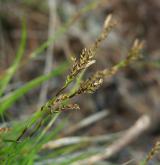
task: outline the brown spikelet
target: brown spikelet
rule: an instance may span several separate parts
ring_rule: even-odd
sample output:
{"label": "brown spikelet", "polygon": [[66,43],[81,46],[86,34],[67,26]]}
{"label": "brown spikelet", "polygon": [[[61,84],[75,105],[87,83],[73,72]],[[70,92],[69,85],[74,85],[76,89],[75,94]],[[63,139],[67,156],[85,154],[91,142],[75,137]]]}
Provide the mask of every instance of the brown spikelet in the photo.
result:
{"label": "brown spikelet", "polygon": [[61,106],[61,110],[79,110],[80,108],[78,104],[75,104],[71,103],[69,104],[62,107]]}
{"label": "brown spikelet", "polygon": [[132,47],[129,51],[128,56],[127,55],[126,59],[123,60],[119,62],[119,63],[108,69],[106,69],[104,70],[105,74],[107,77],[110,76],[114,75],[116,73],[122,68],[123,68],[127,66],[131,63],[138,59],[140,57],[141,51],[143,47],[143,42],[140,42],[137,40],[136,39]]}
{"label": "brown spikelet", "polygon": [[84,69],[87,68],[94,63],[95,63],[95,60],[93,59],[94,57],[94,53],[91,49],[87,49],[85,47],[82,51],[81,56],[80,54],[80,59],[76,59],[74,64],[73,65],[73,66],[70,73],[67,77],[67,81],[65,82],[69,82],[73,80],[77,75],[78,74]]}
{"label": "brown spikelet", "polygon": [[62,94],[56,98],[53,102],[53,105],[63,101],[67,99],[68,97],[68,95],[66,94]]}
{"label": "brown spikelet", "polygon": [[116,24],[114,21],[113,23],[112,16],[111,14],[107,16],[105,21],[104,24],[103,29],[101,33],[95,42],[92,46],[92,49],[95,50],[99,47],[100,43],[108,37],[108,35],[112,29],[113,29]]}
{"label": "brown spikelet", "polygon": [[147,162],[153,159],[153,158],[160,150],[160,141],[157,141],[151,150],[148,154],[146,159],[146,163]]}
{"label": "brown spikelet", "polygon": [[104,75],[103,71],[97,71],[94,75],[85,81],[80,84],[80,88],[78,89],[77,94],[88,93],[92,93],[96,91],[101,85],[103,83]]}
{"label": "brown spikelet", "polygon": [[140,40],[135,40],[134,44],[133,45],[133,46],[129,52],[128,57],[127,57],[125,62],[126,64],[127,65],[132,62],[138,59],[140,54],[141,49],[142,50],[144,43],[139,41]]}
{"label": "brown spikelet", "polygon": [[60,95],[54,100],[49,102],[50,110],[51,113],[56,112],[60,110],[66,106],[66,104],[62,102],[66,102],[64,101],[68,100],[69,96],[66,94],[62,94]]}

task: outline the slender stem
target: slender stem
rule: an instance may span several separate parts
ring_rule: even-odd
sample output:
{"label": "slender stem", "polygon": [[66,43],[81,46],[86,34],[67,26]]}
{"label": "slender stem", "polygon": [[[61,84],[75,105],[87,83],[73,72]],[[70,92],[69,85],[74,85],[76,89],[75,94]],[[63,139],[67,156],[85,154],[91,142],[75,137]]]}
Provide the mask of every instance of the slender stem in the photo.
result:
{"label": "slender stem", "polygon": [[68,87],[69,83],[65,84],[56,94],[56,98],[59,94],[60,96],[60,92],[61,93]]}
{"label": "slender stem", "polygon": [[49,129],[56,120],[61,113],[62,112],[57,112],[54,116],[49,123],[44,129],[41,133],[37,140],[37,142],[41,140],[41,139]]}

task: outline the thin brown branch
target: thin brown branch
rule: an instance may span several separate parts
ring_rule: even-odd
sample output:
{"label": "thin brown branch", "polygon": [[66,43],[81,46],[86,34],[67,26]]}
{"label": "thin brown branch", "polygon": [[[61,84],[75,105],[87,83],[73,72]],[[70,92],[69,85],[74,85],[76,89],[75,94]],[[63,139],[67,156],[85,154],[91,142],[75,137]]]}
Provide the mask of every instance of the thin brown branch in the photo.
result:
{"label": "thin brown branch", "polygon": [[66,146],[69,145],[71,145],[81,143],[95,143],[102,142],[100,143],[104,142],[102,143],[106,142],[105,143],[109,141],[113,141],[113,140],[118,137],[123,133],[121,132],[117,133],[104,135],[94,136],[93,137],[85,136],[86,137],[80,136],[66,137],[62,138],[52,141],[49,142],[43,146],[43,149],[53,149]]}

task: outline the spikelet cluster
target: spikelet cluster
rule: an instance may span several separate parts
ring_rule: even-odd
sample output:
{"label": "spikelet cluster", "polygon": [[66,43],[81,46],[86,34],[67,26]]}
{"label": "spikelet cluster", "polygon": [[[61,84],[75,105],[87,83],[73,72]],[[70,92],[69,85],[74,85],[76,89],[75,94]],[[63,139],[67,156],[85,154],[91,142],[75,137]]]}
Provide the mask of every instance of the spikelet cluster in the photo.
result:
{"label": "spikelet cluster", "polygon": [[67,103],[68,100],[69,102],[69,95],[66,94],[62,94],[60,95],[56,98],[52,100],[49,101],[46,105],[46,106],[50,113],[53,113],[61,111],[61,110],[65,110],[65,109],[69,110],[73,109],[76,110],[80,109],[78,104],[71,103]]}
{"label": "spikelet cluster", "polygon": [[88,93],[92,93],[96,91],[101,85],[103,82],[103,80],[105,75],[103,71],[97,71],[93,76],[89,78],[85,81],[81,83],[79,88],[77,92],[75,93],[77,94]]}
{"label": "spikelet cluster", "polygon": [[[102,84],[105,78],[107,77],[107,78],[112,76],[117,73],[120,69],[127,66],[132,62],[138,58],[142,47],[142,43],[141,43],[136,40],[133,45],[133,46],[129,52],[127,58],[119,63],[108,69],[105,69],[101,71],[97,71],[96,73],[86,80],[81,83],[79,88],[75,93],[74,95],[78,95],[84,93],[92,93],[96,91]],[[72,96],[73,98],[73,95]]]}
{"label": "spikelet cluster", "polygon": [[47,103],[47,109],[50,109],[52,113],[53,112],[61,110],[66,108],[71,109],[76,108],[74,109],[79,109],[77,105],[72,106],[76,104],[70,104],[67,108],[68,103],[65,103],[70,99],[75,96],[78,95],[85,93],[92,93],[96,91],[102,84],[105,78],[107,77],[107,78],[112,76],[117,73],[120,69],[125,67],[129,65],[131,62],[135,61],[139,57],[143,44],[137,40],[135,41],[126,58],[117,64],[112,67],[108,69],[109,68],[99,71],[98,71],[85,81],[81,81],[79,88],[71,94],[60,94],[75,78],[80,72],[81,74],[83,70],[87,68],[94,63],[95,63],[95,59],[94,59],[96,51],[99,46],[100,43],[106,38],[113,27],[114,27],[115,23],[114,24],[112,20],[111,22],[111,15],[109,15],[106,20],[104,24],[104,27],[101,33],[97,39],[90,48],[87,48],[83,49],[79,59],[74,59],[74,63],[68,76],[67,77],[65,85],[63,86],[57,94],[55,99],[53,99]]}
{"label": "spikelet cluster", "polygon": [[137,40],[136,39],[132,47],[129,51],[128,56],[127,55],[126,59],[123,60],[119,62],[119,63],[108,69],[106,69],[104,70],[106,77],[107,77],[111,76],[118,72],[121,68],[123,68],[127,66],[131,63],[138,59],[140,57],[141,51],[143,47],[143,42],[140,42]]}
{"label": "spikelet cluster", "polygon": [[91,65],[95,63],[95,59],[94,59],[96,52],[96,51],[99,46],[101,42],[105,40],[112,29],[115,25],[115,23],[111,21],[112,17],[113,16],[109,15],[106,20],[104,24],[104,27],[101,33],[97,39],[89,49],[85,48],[83,49],[79,60],[75,60],[75,62],[72,68],[71,74],[68,77],[68,79],[72,79],[73,78],[79,73],[80,73],[80,71],[87,68]]}
{"label": "spikelet cluster", "polygon": [[97,50],[102,41],[104,41],[107,37],[110,31],[111,31],[115,24],[112,20],[112,16],[110,14],[106,19],[103,29],[96,41],[88,48],[84,48],[81,53],[79,59],[74,58],[74,63],[68,76],[67,77],[65,84],[63,88],[67,87],[68,84],[72,82],[81,71],[87,68],[96,62],[94,58]]}
{"label": "spikelet cluster", "polygon": [[72,81],[81,71],[87,68],[94,63],[95,63],[94,56],[94,51],[93,53],[92,49],[90,49],[84,48],[82,51],[81,56],[80,54],[80,59],[75,59],[75,60],[70,73],[67,77],[66,83],[68,83]]}
{"label": "spikelet cluster", "polygon": [[133,45],[133,46],[129,52],[128,56],[125,60],[125,64],[123,65],[127,65],[126,66],[130,64],[132,62],[136,60],[140,57],[140,52],[142,49],[144,45],[144,43],[142,42],[140,42],[137,40],[136,39]]}

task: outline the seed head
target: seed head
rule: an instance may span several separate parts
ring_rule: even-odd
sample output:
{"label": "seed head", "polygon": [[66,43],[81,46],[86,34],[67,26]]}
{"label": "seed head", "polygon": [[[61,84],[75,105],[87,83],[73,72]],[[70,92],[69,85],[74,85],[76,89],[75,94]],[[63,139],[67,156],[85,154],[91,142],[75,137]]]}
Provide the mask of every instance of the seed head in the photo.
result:
{"label": "seed head", "polygon": [[96,91],[101,85],[103,82],[104,76],[105,76],[103,71],[97,71],[94,75],[85,81],[83,81],[80,85],[79,90],[78,88],[77,94],[88,93],[92,93]]}
{"label": "seed head", "polygon": [[93,50],[96,50],[98,48],[102,41],[106,39],[111,31],[114,27],[116,24],[114,21],[113,23],[112,16],[111,14],[107,16],[105,21],[104,24],[103,29],[101,33],[95,42],[92,47]]}
{"label": "seed head", "polygon": [[101,85],[106,77],[110,77],[117,73],[120,69],[125,67],[131,63],[131,62],[135,60],[139,57],[142,46],[142,44],[137,41],[135,41],[133,46],[129,52],[127,58],[124,60],[120,62],[112,67],[108,69],[105,69],[101,71],[97,71],[93,76],[86,80],[81,83],[79,89],[74,93],[75,94],[70,96],[72,96],[84,93],[92,93],[96,91]]}
{"label": "seed head", "polygon": [[61,110],[67,110],[65,109],[70,110],[79,110],[80,108],[78,104],[75,104],[71,103],[67,105],[63,105],[65,106],[61,107]]}
{"label": "seed head", "polygon": [[87,68],[94,63],[95,63],[94,56],[95,52],[92,51],[92,49],[88,49],[84,48],[82,51],[82,52],[79,59],[75,59],[75,63],[74,63],[70,73],[67,77],[67,81],[65,82],[69,82],[71,81],[83,70]]}
{"label": "seed head", "polygon": [[83,49],[79,59],[74,58],[74,63],[69,74],[66,79],[65,83],[61,89],[57,92],[56,96],[58,96],[63,90],[67,88],[67,87],[77,76],[79,74],[84,70],[90,66],[95,63],[95,59],[94,58],[97,50],[100,44],[108,35],[111,30],[114,26],[115,25],[112,21],[112,17],[113,16],[109,15],[106,20],[104,24],[104,27],[102,31],[97,39],[89,48],[85,48]]}
{"label": "seed head", "polygon": [[112,29],[114,27],[115,23],[112,22],[112,15],[109,15],[106,19],[105,24],[104,22],[104,27],[102,31],[97,39],[90,48],[85,48],[83,49],[79,59],[75,59],[75,61],[72,68],[70,73],[67,77],[67,81],[65,82],[69,82],[71,81],[83,70],[87,68],[91,65],[95,63],[95,59],[94,59],[97,49],[102,41],[104,41],[107,37],[109,33]]}

